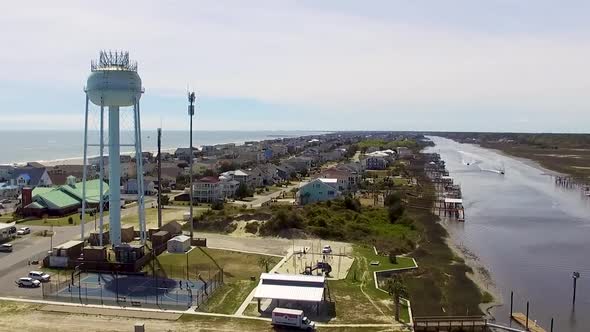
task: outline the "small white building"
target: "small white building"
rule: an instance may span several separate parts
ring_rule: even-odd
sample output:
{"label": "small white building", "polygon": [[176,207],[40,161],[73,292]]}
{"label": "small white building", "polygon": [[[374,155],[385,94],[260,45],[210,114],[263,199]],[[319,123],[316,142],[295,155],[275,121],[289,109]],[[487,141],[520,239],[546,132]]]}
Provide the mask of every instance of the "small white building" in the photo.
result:
{"label": "small white building", "polygon": [[190,237],[183,235],[179,235],[167,241],[167,249],[169,253],[184,253],[188,251],[191,247]]}

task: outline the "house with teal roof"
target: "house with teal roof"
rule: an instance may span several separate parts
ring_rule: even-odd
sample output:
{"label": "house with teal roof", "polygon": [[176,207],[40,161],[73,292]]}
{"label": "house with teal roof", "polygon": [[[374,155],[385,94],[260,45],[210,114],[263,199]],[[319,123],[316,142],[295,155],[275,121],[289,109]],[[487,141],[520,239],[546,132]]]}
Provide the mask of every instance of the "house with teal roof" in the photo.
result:
{"label": "house with teal roof", "polygon": [[[33,216],[40,217],[44,215],[55,216],[63,216],[77,212],[82,207],[83,195],[82,196],[83,187],[82,182],[76,182],[75,177],[71,176],[67,180],[67,184],[61,186],[49,188],[47,187],[38,187],[33,190],[32,195],[32,202],[23,208],[23,214],[26,216]],[[86,181],[86,202],[88,207],[98,207],[100,200],[100,180],[96,179]],[[104,203],[108,202],[108,191],[109,187],[107,183],[103,181],[103,188],[102,192]]]}

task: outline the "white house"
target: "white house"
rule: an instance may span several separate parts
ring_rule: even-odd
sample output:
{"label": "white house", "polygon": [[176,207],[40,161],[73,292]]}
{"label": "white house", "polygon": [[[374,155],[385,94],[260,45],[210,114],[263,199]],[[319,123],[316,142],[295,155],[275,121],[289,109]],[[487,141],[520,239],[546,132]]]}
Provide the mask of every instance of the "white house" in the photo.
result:
{"label": "white house", "polygon": [[239,186],[239,182],[223,175],[219,177],[204,177],[196,181],[193,185],[193,195],[194,199],[200,202],[210,203],[212,202],[221,201],[234,196]]}
{"label": "white house", "polygon": [[245,171],[241,170],[231,170],[233,171],[229,171],[221,173],[221,176],[227,179],[238,181],[239,183],[243,183],[249,186],[251,186],[250,181],[250,174]]}

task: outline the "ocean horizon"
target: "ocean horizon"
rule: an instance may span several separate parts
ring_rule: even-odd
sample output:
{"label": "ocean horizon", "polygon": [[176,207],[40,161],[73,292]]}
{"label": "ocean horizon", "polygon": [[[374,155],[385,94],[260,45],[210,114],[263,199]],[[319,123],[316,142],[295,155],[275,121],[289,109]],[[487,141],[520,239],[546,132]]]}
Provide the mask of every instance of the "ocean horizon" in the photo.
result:
{"label": "ocean horizon", "polygon": [[[50,163],[64,160],[79,159],[83,158],[83,130],[11,130],[0,132],[0,164],[7,164],[33,162],[46,162]],[[193,131],[193,146],[197,146],[230,143],[242,144],[247,141],[259,141],[278,138],[299,137],[303,136],[325,134],[329,131],[317,131],[295,130],[291,131],[275,130],[251,131]],[[168,150],[189,146],[189,136],[188,131],[174,130],[162,130],[162,150]],[[142,151],[157,151],[157,130],[142,130]],[[121,144],[128,144],[133,143],[133,131],[121,131],[120,138]],[[98,131],[89,131],[88,144],[98,144]],[[88,147],[88,157],[99,155],[99,147]],[[135,153],[132,147],[121,147],[121,154]],[[105,155],[109,150],[105,145]]]}

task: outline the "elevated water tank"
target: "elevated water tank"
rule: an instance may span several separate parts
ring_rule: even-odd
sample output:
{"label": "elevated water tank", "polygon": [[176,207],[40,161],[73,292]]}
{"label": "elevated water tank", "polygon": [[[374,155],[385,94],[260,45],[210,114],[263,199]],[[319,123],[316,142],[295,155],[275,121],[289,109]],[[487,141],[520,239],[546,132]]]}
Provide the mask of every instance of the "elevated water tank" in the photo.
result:
{"label": "elevated water tank", "polygon": [[91,68],[92,72],[87,79],[86,91],[90,100],[94,105],[115,106],[123,107],[128,106],[133,106],[140,99],[142,92],[142,84],[141,79],[137,72],[137,63],[129,63],[129,56],[128,52],[106,52],[102,51],[97,62],[92,62]]}

